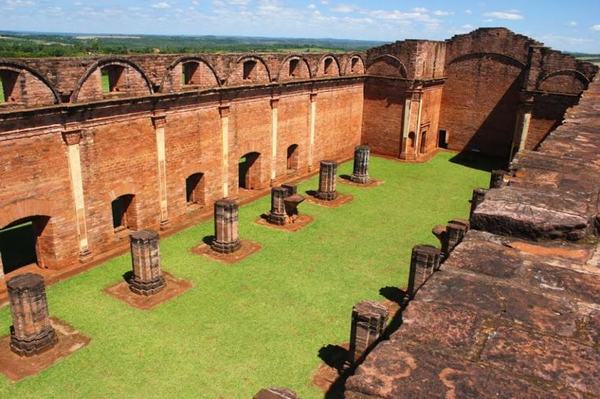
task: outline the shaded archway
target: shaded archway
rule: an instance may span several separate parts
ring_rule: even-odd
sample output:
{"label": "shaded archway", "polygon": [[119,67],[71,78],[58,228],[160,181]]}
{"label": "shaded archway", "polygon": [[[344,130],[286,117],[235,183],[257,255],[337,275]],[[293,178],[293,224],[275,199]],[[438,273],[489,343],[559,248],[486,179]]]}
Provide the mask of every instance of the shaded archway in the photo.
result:
{"label": "shaded archway", "polygon": [[250,190],[259,188],[260,182],[260,153],[256,152],[251,152],[246,154],[239,159],[238,170],[239,184],[239,188]]}
{"label": "shaded archway", "polygon": [[116,232],[128,229],[136,229],[137,225],[137,214],[135,204],[135,195],[131,194],[125,194],[114,199],[111,204],[113,227]]}
{"label": "shaded archway", "polygon": [[426,152],[427,147],[426,138],[427,140],[427,135],[426,131],[421,132],[420,145],[419,151],[422,155],[423,154]]}
{"label": "shaded archway", "polygon": [[293,144],[289,146],[288,146],[287,150],[286,161],[287,166],[286,166],[288,174],[289,173],[294,172],[298,170],[299,162],[298,150],[298,146],[297,144]]}
{"label": "shaded archway", "polygon": [[25,266],[35,264],[41,267],[45,267],[44,257],[46,253],[53,251],[53,244],[51,232],[49,226],[50,216],[35,215],[17,220],[3,227],[0,231],[0,275],[9,273]]}
{"label": "shaded archway", "polygon": [[204,174],[199,172],[200,173],[194,173],[186,178],[185,184],[186,188],[186,203],[190,205],[194,204],[202,206],[205,205],[205,192],[204,188],[205,184],[204,180]]}

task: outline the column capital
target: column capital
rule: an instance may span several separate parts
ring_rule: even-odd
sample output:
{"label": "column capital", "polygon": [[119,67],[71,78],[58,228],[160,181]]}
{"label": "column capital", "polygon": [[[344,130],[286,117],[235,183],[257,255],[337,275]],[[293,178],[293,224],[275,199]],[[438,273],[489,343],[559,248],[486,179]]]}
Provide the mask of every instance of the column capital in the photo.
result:
{"label": "column capital", "polygon": [[230,104],[228,103],[226,104],[222,104],[218,107],[221,118],[229,116],[230,112]]}
{"label": "column capital", "polygon": [[531,112],[532,109],[534,104],[535,98],[534,94],[530,92],[525,91],[521,91],[519,94],[520,106],[524,112]]}
{"label": "column capital", "polygon": [[272,97],[270,100],[270,105],[272,109],[276,109],[278,106],[279,101],[279,97],[278,96],[276,97]]}
{"label": "column capital", "polygon": [[317,97],[318,92],[314,91],[310,93],[310,100],[311,102],[315,102]]}
{"label": "column capital", "polygon": [[155,112],[151,117],[154,128],[157,129],[166,125],[166,114],[163,112]]}
{"label": "column capital", "polygon": [[64,130],[62,133],[62,137],[65,143],[66,144],[70,146],[71,145],[75,145],[80,143],[82,136],[82,129],[72,129],[68,130]]}

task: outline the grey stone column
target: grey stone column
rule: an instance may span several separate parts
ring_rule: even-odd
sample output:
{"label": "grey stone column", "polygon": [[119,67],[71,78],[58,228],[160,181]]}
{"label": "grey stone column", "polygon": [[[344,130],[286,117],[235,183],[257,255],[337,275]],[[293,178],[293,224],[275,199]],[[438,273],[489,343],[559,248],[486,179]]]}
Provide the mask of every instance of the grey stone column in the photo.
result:
{"label": "grey stone column", "polygon": [[357,304],[353,307],[352,314],[349,355],[349,362],[355,363],[361,360],[368,350],[370,350],[383,333],[385,329],[388,317],[388,311],[384,306],[376,302],[370,301],[364,301]]}
{"label": "grey stone column", "polygon": [[469,228],[468,224],[462,223],[458,221],[454,220],[448,223],[446,227],[446,236],[444,242],[445,245],[443,246],[442,251],[447,259],[452,250],[461,242],[467,232]]}
{"label": "grey stone column", "polygon": [[319,184],[319,188],[317,194],[316,193],[317,198],[328,201],[337,198],[336,184],[337,164],[335,161],[325,160],[320,162]]}
{"label": "grey stone column", "polygon": [[473,214],[478,205],[484,201],[487,190],[482,188],[477,188],[473,190],[472,197],[470,201],[471,206],[470,207],[470,216],[471,218]]}
{"label": "grey stone column", "polygon": [[55,331],[50,322],[46,295],[43,277],[32,273],[26,273],[12,278],[7,282],[7,286],[13,324],[10,329],[10,347],[12,351],[20,356],[33,356],[51,348],[57,343],[57,337]]}
{"label": "grey stone column", "polygon": [[441,252],[439,249],[429,245],[417,245],[413,247],[412,251],[408,282],[407,287],[407,295],[409,299],[412,299],[418,290],[428,279],[433,273],[439,269],[441,256]]}
{"label": "grey stone column", "polygon": [[214,216],[215,238],[211,245],[212,250],[221,253],[232,253],[238,250],[241,246],[241,242],[239,236],[239,205],[232,199],[225,198],[215,202],[214,207]]}
{"label": "grey stone column", "polygon": [[369,182],[368,167],[370,154],[370,150],[368,146],[364,145],[360,145],[355,148],[354,157],[353,169],[353,173],[351,177],[351,180],[356,183],[365,184]]}
{"label": "grey stone column", "polygon": [[284,225],[286,221],[286,212],[284,199],[288,196],[288,190],[283,187],[275,187],[271,189],[271,209],[268,216],[268,221],[273,224],[280,225]]}
{"label": "grey stone column", "polygon": [[155,294],[163,289],[166,285],[161,269],[160,264],[159,233],[151,230],[142,230],[130,234],[130,242],[133,276],[129,281],[129,287],[131,291],[137,294],[146,296]]}

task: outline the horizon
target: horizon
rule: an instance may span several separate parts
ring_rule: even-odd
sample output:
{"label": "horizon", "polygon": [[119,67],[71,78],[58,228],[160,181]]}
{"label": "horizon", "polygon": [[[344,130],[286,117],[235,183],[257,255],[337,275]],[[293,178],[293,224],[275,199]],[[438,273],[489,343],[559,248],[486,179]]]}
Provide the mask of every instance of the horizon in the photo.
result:
{"label": "horizon", "polygon": [[578,0],[576,6],[556,1],[547,2],[535,1],[524,4],[514,0],[508,0],[498,7],[493,4],[460,0],[449,4],[441,0],[391,2],[376,0],[364,5],[359,2],[323,0],[308,1],[298,0],[281,1],[277,0],[155,0],[144,2],[140,0],[107,1],[100,3],[84,0],[0,0],[0,11],[9,16],[2,31],[61,34],[67,24],[74,33],[98,35],[198,36],[342,40],[374,42],[391,42],[408,39],[441,40],[487,26],[501,26],[539,41],[550,47],[563,51],[600,54],[600,3],[588,0]]}

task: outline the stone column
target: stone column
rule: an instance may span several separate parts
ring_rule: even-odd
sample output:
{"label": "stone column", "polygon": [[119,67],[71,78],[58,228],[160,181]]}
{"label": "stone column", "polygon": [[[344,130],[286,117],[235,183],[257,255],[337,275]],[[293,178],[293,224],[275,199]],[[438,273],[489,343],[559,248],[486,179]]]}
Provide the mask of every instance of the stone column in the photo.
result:
{"label": "stone column", "polygon": [[320,162],[319,184],[319,188],[317,194],[316,193],[317,198],[328,201],[337,198],[336,184],[337,164],[335,161],[325,160]]}
{"label": "stone column", "polygon": [[4,276],[4,271],[3,266],[2,255],[0,251],[0,278],[1,280]]}
{"label": "stone column", "polygon": [[314,158],[315,134],[316,130],[317,104],[317,93],[313,91],[310,95],[310,105],[309,128],[309,138],[308,161],[308,170],[311,171],[313,170]]}
{"label": "stone column", "polygon": [[285,191],[287,192],[286,196],[289,196],[297,194],[297,187],[296,185],[288,184],[284,184],[280,187],[282,187],[287,190]]}
{"label": "stone column", "polygon": [[293,391],[286,388],[279,388],[271,387],[273,388],[261,389],[257,394],[253,396],[253,399],[299,399],[298,395]]}
{"label": "stone column", "polygon": [[491,172],[490,183],[489,188],[500,188],[504,186],[504,178],[507,172],[503,170],[494,170]]}
{"label": "stone column", "polygon": [[513,137],[513,142],[511,152],[511,159],[519,151],[525,148],[526,146],[528,135],[530,122],[532,114],[534,99],[533,95],[528,93],[522,92],[520,96],[520,100],[521,102],[519,107],[515,129]]}
{"label": "stone column", "polygon": [[56,333],[50,322],[44,283],[42,276],[31,273],[26,273],[12,278],[7,282],[7,286],[13,324],[10,329],[10,346],[12,351],[20,356],[30,356],[38,354],[53,347],[57,341]]}
{"label": "stone column", "polygon": [[168,217],[167,190],[166,161],[165,133],[166,119],[166,114],[156,114],[152,116],[152,121],[154,126],[156,139],[158,175],[159,196],[160,212],[160,226],[162,230],[167,227],[169,222]]}
{"label": "stone column", "polygon": [[237,203],[233,200],[226,198],[214,202],[214,216],[215,238],[210,247],[215,251],[221,253],[232,253],[238,250],[241,246],[241,242],[239,236],[239,229],[238,225],[239,221],[239,208]]}
{"label": "stone column", "polygon": [[229,195],[229,126],[229,115],[230,109],[229,105],[224,105],[219,107],[220,116],[221,120],[221,132],[222,154],[222,190],[224,198]]}
{"label": "stone column", "polygon": [[439,249],[429,245],[417,245],[413,247],[412,252],[407,289],[407,295],[409,299],[413,299],[415,294],[418,290],[428,279],[433,273],[439,269],[441,256],[441,252]]}
{"label": "stone column", "polygon": [[461,242],[469,228],[466,224],[456,221],[452,221],[447,224],[446,229],[445,246],[443,246],[442,250],[446,257],[448,257],[451,251]]}
{"label": "stone column", "polygon": [[[416,85],[407,90],[403,114],[402,140],[400,158],[409,160],[416,159],[419,147],[421,115],[422,111],[422,95],[423,93],[422,86]],[[409,136],[410,132],[414,132],[414,148],[409,149]]]}
{"label": "stone column", "polygon": [[362,360],[368,349],[369,351],[383,333],[385,329],[388,317],[388,311],[384,306],[376,302],[370,301],[364,301],[357,304],[353,307],[352,314],[349,355],[349,360],[352,364]]}
{"label": "stone column", "polygon": [[76,224],[79,243],[79,257],[82,262],[88,260],[91,254],[89,248],[86,217],[86,213],[83,187],[82,170],[80,152],[80,144],[82,136],[82,132],[79,128],[72,130],[66,130],[62,133],[63,139],[67,146],[69,171],[70,175],[71,188],[73,196],[75,207]]}
{"label": "stone column", "polygon": [[268,216],[268,221],[273,224],[280,225],[284,225],[286,222],[286,212],[284,199],[288,196],[288,190],[283,187],[275,187],[271,189],[271,208],[270,212]]}
{"label": "stone column", "polygon": [[351,180],[356,183],[365,184],[369,182],[368,167],[369,162],[370,150],[368,146],[364,145],[360,145],[355,148],[353,168],[353,173],[351,177]]}
{"label": "stone column", "polygon": [[133,276],[128,283],[131,291],[139,295],[149,296],[157,293],[163,289],[166,285],[161,269],[160,264],[159,235],[157,232],[150,230],[142,230],[130,234],[130,242]]}
{"label": "stone column", "polygon": [[477,206],[481,203],[482,203],[485,197],[487,190],[486,190],[482,188],[477,188],[475,189],[474,189],[472,194],[472,198],[470,201],[471,206],[470,207],[470,216],[471,218]]}
{"label": "stone column", "polygon": [[270,102],[272,113],[271,111],[272,129],[272,138],[271,143],[272,147],[271,162],[271,181],[272,183],[276,180],[277,172],[277,157],[278,135],[278,106],[279,98],[272,98]]}

